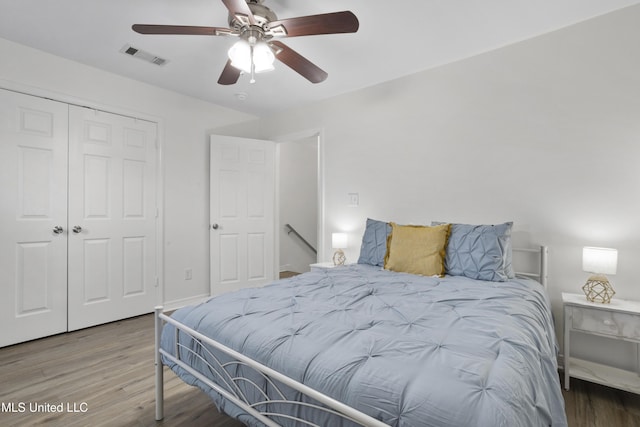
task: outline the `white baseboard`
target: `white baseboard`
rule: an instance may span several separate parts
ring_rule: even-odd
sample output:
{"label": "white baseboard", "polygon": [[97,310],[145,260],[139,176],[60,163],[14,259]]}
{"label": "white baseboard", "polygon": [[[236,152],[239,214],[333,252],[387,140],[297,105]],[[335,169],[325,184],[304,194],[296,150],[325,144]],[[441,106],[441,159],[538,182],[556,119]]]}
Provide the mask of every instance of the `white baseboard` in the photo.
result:
{"label": "white baseboard", "polygon": [[291,264],[285,264],[281,266],[280,267],[279,271],[281,272],[286,271],[291,271]]}

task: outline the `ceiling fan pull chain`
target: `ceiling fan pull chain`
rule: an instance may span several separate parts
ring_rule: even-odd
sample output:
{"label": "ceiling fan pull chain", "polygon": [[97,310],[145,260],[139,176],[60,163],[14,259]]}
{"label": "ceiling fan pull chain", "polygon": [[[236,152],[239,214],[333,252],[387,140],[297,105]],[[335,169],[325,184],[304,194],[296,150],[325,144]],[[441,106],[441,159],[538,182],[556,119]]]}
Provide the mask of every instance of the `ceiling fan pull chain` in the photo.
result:
{"label": "ceiling fan pull chain", "polygon": [[252,44],[250,47],[251,68],[251,75],[250,82],[251,84],[255,83],[255,72],[254,53],[254,47]]}

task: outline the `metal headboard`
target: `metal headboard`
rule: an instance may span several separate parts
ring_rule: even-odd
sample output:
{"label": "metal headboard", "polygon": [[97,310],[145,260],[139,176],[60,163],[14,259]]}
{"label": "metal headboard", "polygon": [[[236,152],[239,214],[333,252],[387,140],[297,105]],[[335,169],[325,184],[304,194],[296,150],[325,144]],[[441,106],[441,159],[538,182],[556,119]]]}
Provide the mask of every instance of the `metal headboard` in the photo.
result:
{"label": "metal headboard", "polygon": [[537,280],[547,289],[548,273],[548,247],[543,245],[537,248],[513,248],[513,252],[520,253],[528,253],[534,256],[537,254],[539,255],[538,271],[530,272],[525,272],[516,270],[516,276],[519,276],[533,278]]}

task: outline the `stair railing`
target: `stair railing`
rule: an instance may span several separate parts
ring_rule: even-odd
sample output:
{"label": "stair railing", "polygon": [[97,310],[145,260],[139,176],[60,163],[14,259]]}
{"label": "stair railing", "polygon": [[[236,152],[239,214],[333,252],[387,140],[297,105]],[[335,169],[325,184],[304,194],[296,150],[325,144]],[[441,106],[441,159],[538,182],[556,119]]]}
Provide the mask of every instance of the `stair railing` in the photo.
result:
{"label": "stair railing", "polygon": [[308,247],[316,254],[317,254],[317,252],[316,248],[311,245],[296,229],[289,224],[285,224],[285,226],[284,226],[286,230],[288,235],[292,233],[297,237]]}

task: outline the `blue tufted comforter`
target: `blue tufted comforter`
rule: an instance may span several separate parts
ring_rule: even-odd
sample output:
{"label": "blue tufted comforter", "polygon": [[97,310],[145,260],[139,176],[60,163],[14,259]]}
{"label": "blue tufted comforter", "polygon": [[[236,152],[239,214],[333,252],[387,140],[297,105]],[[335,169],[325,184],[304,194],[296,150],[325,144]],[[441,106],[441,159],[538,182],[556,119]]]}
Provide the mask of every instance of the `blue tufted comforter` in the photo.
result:
{"label": "blue tufted comforter", "polygon": [[[541,285],[529,279],[516,279],[506,282],[484,282],[461,277],[432,278],[385,271],[377,267],[359,264],[307,273],[260,288],[247,289],[219,296],[199,305],[186,307],[175,312],[172,317],[266,365],[393,426],[413,427],[426,426],[487,426],[567,426],[557,370],[557,347],[548,297]],[[219,408],[250,425],[260,425],[243,417],[241,411],[177,366],[171,366],[188,383],[198,385],[211,395]],[[162,347],[172,352],[174,335],[167,324],[162,340]],[[329,426],[345,425],[334,419],[320,418],[318,424]]]}

